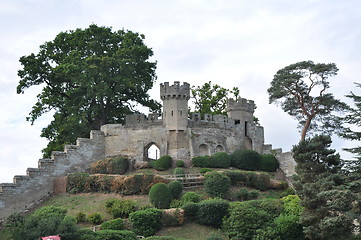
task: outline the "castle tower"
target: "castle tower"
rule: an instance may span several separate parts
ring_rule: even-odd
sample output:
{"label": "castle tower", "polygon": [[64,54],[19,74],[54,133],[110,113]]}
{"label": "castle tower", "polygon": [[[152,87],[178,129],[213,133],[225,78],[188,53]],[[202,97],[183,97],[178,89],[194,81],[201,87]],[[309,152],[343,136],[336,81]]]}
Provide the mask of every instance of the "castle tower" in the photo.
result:
{"label": "castle tower", "polygon": [[244,133],[247,137],[248,133],[248,129],[251,123],[253,123],[254,119],[253,113],[254,113],[255,106],[254,101],[241,98],[236,101],[234,99],[230,98],[227,102],[227,109],[228,117],[234,120],[236,125],[237,124],[242,124],[243,127],[244,125]]}
{"label": "castle tower", "polygon": [[172,130],[179,131],[183,131],[187,129],[188,121],[188,101],[190,98],[190,85],[184,81],[183,85],[180,85],[180,82],[176,81],[175,80],[174,85],[169,86],[169,82],[165,82],[164,84],[160,84],[160,96],[163,102],[163,124],[167,130],[174,131]]}

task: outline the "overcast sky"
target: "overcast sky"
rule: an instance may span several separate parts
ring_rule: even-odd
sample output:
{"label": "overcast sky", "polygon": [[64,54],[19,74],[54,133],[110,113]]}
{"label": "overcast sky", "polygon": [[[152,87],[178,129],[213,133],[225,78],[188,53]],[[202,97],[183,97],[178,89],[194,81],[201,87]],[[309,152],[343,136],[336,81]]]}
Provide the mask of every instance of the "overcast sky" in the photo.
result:
{"label": "overcast sky", "polygon": [[[239,87],[241,96],[255,101],[258,107],[255,113],[265,130],[265,141],[288,152],[299,139],[296,121],[276,106],[268,103],[267,88],[278,70],[290,64],[305,60],[326,63],[335,62],[340,70],[337,77],[330,79],[333,94],[344,101],[344,95],[355,88],[354,82],[361,82],[359,78],[361,67],[361,1],[357,0],[253,0],[131,0],[0,0],[0,6],[0,182],[12,182],[13,175],[25,175],[27,167],[37,167],[37,162],[41,155],[41,150],[47,143],[45,139],[40,138],[40,130],[51,122],[51,116],[42,117],[32,126],[25,119],[36,101],[36,95],[40,92],[40,88],[32,87],[20,95],[16,94],[16,87],[19,81],[17,72],[21,67],[18,60],[21,56],[38,53],[40,45],[55,38],[59,32],[81,28],[85,28],[94,23],[100,26],[112,27],[113,30],[126,29],[144,34],[146,45],[154,50],[154,59],[158,61],[157,70],[157,83],[151,91],[152,96],[159,101],[159,83],[178,81],[199,85],[211,81],[227,88]],[[351,144],[334,138],[334,147],[340,149]]]}

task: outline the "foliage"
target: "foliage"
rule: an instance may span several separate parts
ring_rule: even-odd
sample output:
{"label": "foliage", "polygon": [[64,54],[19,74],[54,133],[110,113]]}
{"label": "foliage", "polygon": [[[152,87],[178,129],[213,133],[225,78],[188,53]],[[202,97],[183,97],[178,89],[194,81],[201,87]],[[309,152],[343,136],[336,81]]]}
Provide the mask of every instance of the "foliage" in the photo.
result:
{"label": "foliage", "polygon": [[67,210],[63,208],[51,206],[47,206],[39,209],[30,215],[26,217],[24,221],[20,219],[16,220],[11,228],[11,235],[12,239],[17,240],[31,240],[36,239],[42,236],[52,235],[59,234],[65,234],[64,239],[67,240],[76,230],[76,222],[75,218],[66,217]]}
{"label": "foliage", "polygon": [[168,208],[173,197],[170,189],[167,184],[163,183],[158,183],[154,185],[153,185],[150,190],[149,193],[149,199],[152,204],[157,208],[163,209]]}
{"label": "foliage", "polygon": [[173,181],[169,183],[168,182],[168,186],[172,194],[172,198],[175,199],[179,199],[179,198],[181,195],[183,190],[183,186],[181,182],[177,181]]}
{"label": "foliage", "polygon": [[213,169],[207,168],[201,168],[199,171],[199,173],[204,174],[208,172],[215,171]]}
{"label": "foliage", "polygon": [[101,230],[96,232],[97,239],[106,240],[120,240],[118,239],[127,240],[136,240],[138,239],[135,233],[131,231],[125,230]]}
{"label": "foliage", "polygon": [[193,112],[197,112],[204,116],[204,114],[210,114],[217,115],[215,114],[225,115],[227,114],[226,109],[227,100],[229,93],[232,93],[235,97],[236,100],[239,96],[239,89],[235,87],[231,90],[222,87],[216,84],[212,85],[211,81],[207,82],[209,83],[205,83],[201,86],[196,87],[192,86],[191,90],[193,102],[195,107]]}
{"label": "foliage", "polygon": [[100,224],[104,221],[103,219],[103,215],[102,217],[101,213],[97,212],[95,213],[89,214],[88,217],[88,221],[93,224],[96,225]]}
{"label": "foliage", "polygon": [[328,78],[337,75],[338,69],[334,63],[325,64],[321,63],[315,63],[311,61],[303,61],[285,67],[277,72],[274,77],[268,90],[270,103],[278,102],[284,111],[298,120],[301,128],[302,126],[301,140],[305,140],[307,132],[312,131],[327,133],[333,132],[342,126],[340,118],[335,113],[344,111],[348,106],[339,100],[334,98],[333,94],[326,92],[330,87]]}
{"label": "foliage", "polygon": [[78,212],[76,215],[76,219],[77,223],[83,223],[87,221],[87,215],[83,212]]}
{"label": "foliage", "polygon": [[148,209],[137,211],[130,214],[129,219],[130,222],[132,226],[133,230],[136,234],[141,235],[147,237],[155,234],[161,227],[162,222],[161,224],[162,211],[154,208],[148,208]]}
{"label": "foliage", "polygon": [[104,230],[124,230],[124,220],[121,218],[115,218],[117,219],[110,220],[102,223],[101,225],[101,229]]}
{"label": "foliage", "polygon": [[127,157],[121,156],[119,157],[102,160],[100,160],[91,164],[90,168],[90,172],[92,173],[107,174],[123,174],[128,170],[129,164]]}
{"label": "foliage", "polygon": [[183,209],[179,208],[174,208],[176,209],[170,209],[164,210],[162,217],[162,222],[163,226],[169,227],[176,226],[180,226],[184,223],[185,217],[185,213]]}
{"label": "foliage", "polygon": [[227,236],[231,239],[252,239],[252,237],[256,235],[256,230],[266,228],[273,219],[280,214],[282,208],[282,204],[277,200],[273,200],[267,199],[265,200],[256,200],[241,202],[232,203],[230,206],[229,213],[223,220],[222,229]]}
{"label": "foliage", "polygon": [[241,188],[237,193],[237,198],[243,201],[245,201],[249,199],[249,194],[247,189],[245,188]]}
{"label": "foliage", "polygon": [[168,169],[171,168],[172,164],[172,158],[170,156],[166,155],[159,158],[160,159],[151,162],[151,166],[155,169],[159,171],[163,171]]}
{"label": "foliage", "polygon": [[185,162],[182,160],[177,160],[176,163],[176,167],[185,167]]}
{"label": "foliage", "polygon": [[258,170],[270,172],[275,172],[279,167],[279,163],[275,156],[271,154],[262,154],[261,156],[260,169]]}
{"label": "foliage", "polygon": [[353,222],[353,203],[355,200],[355,196],[344,183],[345,176],[342,173],[342,165],[339,154],[335,154],[335,150],[329,149],[331,142],[331,137],[322,135],[301,141],[298,145],[293,147],[294,158],[297,163],[296,170],[298,174],[295,185],[297,193],[301,196],[302,204],[305,208],[301,215],[301,223],[304,227],[305,236],[310,239],[347,239],[356,227]]}
{"label": "foliage", "polygon": [[231,164],[231,166],[235,167],[239,169],[248,170],[258,170],[260,169],[261,159],[261,155],[257,152],[253,150],[246,150],[240,149],[230,154]]}
{"label": "foliage", "polygon": [[216,172],[210,172],[205,175],[204,186],[204,190],[212,197],[220,197],[220,198],[224,197],[228,194],[230,186],[231,186],[231,182],[230,178],[220,173]]}
{"label": "foliage", "polygon": [[76,173],[72,174],[67,175],[67,192],[71,193],[92,192],[110,192],[111,190],[111,182],[113,178],[113,177],[106,175],[90,175],[86,173]]}
{"label": "foliage", "polygon": [[174,167],[173,173],[175,176],[180,177],[184,176],[185,172],[186,171],[182,168],[176,167],[175,169]]}
{"label": "foliage", "polygon": [[185,216],[190,219],[196,219],[197,213],[198,215],[199,205],[197,203],[193,202],[189,202],[185,203],[182,207],[182,208],[185,212]]}
{"label": "foliage", "polygon": [[209,166],[207,167],[222,168],[226,168],[230,167],[231,159],[230,161],[230,156],[225,152],[217,152],[212,155],[209,160]]}
{"label": "foliage", "polygon": [[10,215],[9,215],[6,220],[5,223],[5,227],[14,228],[20,226],[24,224],[25,218],[22,214],[18,213],[14,213]]}
{"label": "foliage", "polygon": [[217,233],[213,233],[209,236],[208,236],[206,240],[224,240],[224,238],[221,234]]}
{"label": "foliage", "polygon": [[210,199],[202,201],[198,204],[198,209],[196,217],[196,221],[200,224],[201,224],[214,227],[218,227],[222,224],[222,220],[225,215],[227,214],[229,205],[229,202],[225,200],[219,199]]}
{"label": "foliage", "polygon": [[183,204],[191,202],[196,203],[200,202],[201,200],[201,196],[195,192],[193,192],[189,191],[191,192],[186,192],[181,198],[181,200]]}
{"label": "foliage", "polygon": [[109,27],[102,27],[92,24],[88,28],[59,33],[53,41],[49,41],[40,46],[39,54],[32,54],[19,58],[23,68],[17,72],[21,80],[17,88],[17,93],[23,93],[28,88],[39,85],[43,87],[37,102],[33,107],[27,119],[32,123],[47,112],[54,111],[52,122],[42,130],[41,136],[46,138],[50,141],[47,147],[43,151],[47,158],[53,150],[62,150],[63,144],[74,143],[77,137],[87,137],[90,130],[99,129],[101,125],[108,123],[118,123],[124,121],[125,115],[135,112],[134,105],[139,104],[155,110],[159,109],[159,104],[150,98],[147,92],[152,88],[156,78],[155,72],[156,63],[148,60],[153,54],[152,50],[144,44],[144,35],[123,30],[113,32]]}
{"label": "foliage", "polygon": [[111,199],[106,202],[106,207],[108,211],[112,214],[113,218],[127,218],[129,215],[131,213],[135,211],[136,211],[137,205],[137,204],[135,201],[127,199]]}
{"label": "foliage", "polygon": [[259,190],[263,191],[270,188],[271,186],[270,181],[270,177],[268,174],[255,172],[246,171],[234,170],[228,170],[224,171],[224,174],[230,178],[232,185],[244,186],[249,187],[255,188]]}
{"label": "foliage", "polygon": [[197,156],[193,157],[191,161],[192,161],[192,164],[196,167],[209,167],[210,163],[210,157],[208,156]]}

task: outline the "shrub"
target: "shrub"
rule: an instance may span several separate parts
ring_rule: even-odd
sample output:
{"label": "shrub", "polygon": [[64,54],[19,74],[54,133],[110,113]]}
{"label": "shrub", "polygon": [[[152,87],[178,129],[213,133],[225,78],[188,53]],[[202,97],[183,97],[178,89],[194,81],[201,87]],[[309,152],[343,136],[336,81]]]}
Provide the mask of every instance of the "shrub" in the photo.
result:
{"label": "shrub", "polygon": [[82,223],[87,221],[87,217],[85,213],[83,212],[78,212],[76,215],[77,224],[78,223]]}
{"label": "shrub", "polygon": [[259,191],[257,190],[252,190],[248,192],[248,199],[257,199],[259,195]]}
{"label": "shrub", "polygon": [[223,217],[227,214],[229,203],[228,201],[220,199],[208,199],[210,200],[205,200],[197,204],[199,206],[196,217],[196,221],[200,224],[214,227],[218,227],[221,225]]}
{"label": "shrub", "polygon": [[201,198],[202,197],[198,194],[194,192],[186,192],[181,198],[181,200],[183,204],[191,202],[196,203],[200,202]]}
{"label": "shrub", "polygon": [[192,202],[187,202],[189,203],[185,203],[182,207],[182,208],[185,212],[185,216],[190,219],[195,219],[197,215],[199,207],[200,206],[196,203]]}
{"label": "shrub", "polygon": [[101,224],[103,221],[103,217],[100,213],[96,212],[98,213],[95,213],[88,215],[88,221],[93,224],[96,225]]}
{"label": "shrub", "polygon": [[123,174],[128,170],[129,166],[129,162],[127,158],[128,157],[121,156],[119,157],[102,160],[100,160],[91,164],[90,168],[90,172],[92,173],[107,174]]}
{"label": "shrub", "polygon": [[224,240],[224,238],[222,234],[218,233],[212,233],[211,235],[206,238],[206,240]]}
{"label": "shrub", "polygon": [[231,180],[226,176],[217,172],[210,172],[205,175],[204,188],[207,193],[212,197],[224,197],[228,192],[231,185]]}
{"label": "shrub", "polygon": [[5,224],[5,228],[6,227],[12,228],[20,226],[24,223],[25,219],[25,217],[19,213],[14,213],[7,217]]}
{"label": "shrub", "polygon": [[168,236],[153,236],[145,238],[145,240],[180,240],[182,239],[178,239]]}
{"label": "shrub", "polygon": [[249,187],[255,188],[262,191],[267,189],[271,187],[271,181],[269,175],[265,173],[251,172],[247,171],[233,170],[226,170],[228,171],[224,171],[224,175],[228,176],[231,180],[232,185],[246,186]]}
{"label": "shrub", "polygon": [[173,199],[170,204],[170,208],[177,208],[182,207],[182,203],[181,200],[177,199]]}
{"label": "shrub", "polygon": [[230,206],[228,215],[223,219],[222,229],[225,234],[231,239],[254,239],[252,238],[256,233],[256,229],[263,229],[270,225],[275,217],[279,215],[281,211],[282,207],[280,201],[276,200],[253,200],[249,201],[232,203]]}
{"label": "shrub", "polygon": [[177,160],[176,163],[176,167],[185,167],[185,162],[182,160]]}
{"label": "shrub", "polygon": [[192,160],[191,159],[193,165],[197,167],[209,167],[210,163],[209,164],[210,160],[210,156],[195,156],[197,157],[193,157]]}
{"label": "shrub", "polygon": [[129,217],[129,220],[131,224],[133,230],[136,234],[141,235],[146,237],[154,235],[161,227],[162,222],[161,224],[162,211],[154,208],[150,208],[148,209],[142,210],[131,213]]}
{"label": "shrub", "polygon": [[137,206],[136,202],[132,200],[120,199],[111,199],[106,202],[106,207],[108,211],[112,214],[113,218],[126,218],[130,215],[129,214],[135,211]]}
{"label": "shrub", "polygon": [[265,171],[272,172],[276,171],[279,167],[279,163],[275,156],[271,154],[263,154],[262,156],[261,154],[260,170]]}
{"label": "shrub", "polygon": [[185,219],[185,214],[184,210],[179,208],[174,208],[176,209],[168,209],[164,210],[161,221],[162,221],[163,225],[168,227],[171,226],[179,226],[183,224]]}
{"label": "shrub", "polygon": [[159,158],[160,159],[151,162],[151,166],[155,169],[159,171],[163,171],[168,169],[171,168],[172,164],[172,158],[170,156],[166,155]]}
{"label": "shrub", "polygon": [[125,230],[101,230],[96,232],[97,239],[106,240],[120,240],[118,239],[127,240],[138,240],[138,239],[135,233],[131,231]]}
{"label": "shrub", "polygon": [[104,222],[101,225],[101,229],[104,230],[124,230],[124,220],[120,218],[116,218],[116,219]]}
{"label": "shrub", "polygon": [[178,177],[183,177],[185,173],[185,170],[182,168],[177,167],[177,169],[176,167],[173,171],[173,174]]}
{"label": "shrub", "polygon": [[238,191],[237,196],[237,198],[243,201],[249,200],[248,199],[249,195],[247,194],[249,194],[247,189],[246,188],[242,188]]}
{"label": "shrub", "polygon": [[148,194],[151,203],[156,207],[161,209],[168,208],[172,199],[172,193],[170,189],[167,184],[162,183],[158,183],[154,185],[150,188],[149,195]]}
{"label": "shrub", "polygon": [[222,168],[226,168],[230,167],[231,159],[230,161],[230,156],[225,152],[217,152],[212,155],[209,160],[209,166],[207,167]]}
{"label": "shrub", "polygon": [[206,174],[204,173],[215,171],[213,169],[207,168],[202,168],[198,171],[202,174]]}
{"label": "shrub", "polygon": [[172,194],[173,199],[179,199],[180,196],[183,190],[183,186],[181,182],[177,181],[173,181],[169,183],[168,186]]}
{"label": "shrub", "polygon": [[231,161],[231,166],[241,169],[248,170],[256,170],[260,169],[261,155],[257,152],[253,150],[237,150],[230,155]]}

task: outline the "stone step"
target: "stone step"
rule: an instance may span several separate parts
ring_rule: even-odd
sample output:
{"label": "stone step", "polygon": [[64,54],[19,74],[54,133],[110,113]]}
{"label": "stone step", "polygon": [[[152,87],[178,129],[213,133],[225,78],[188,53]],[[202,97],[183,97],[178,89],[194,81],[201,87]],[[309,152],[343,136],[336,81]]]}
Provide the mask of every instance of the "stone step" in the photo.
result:
{"label": "stone step", "polygon": [[65,145],[64,150],[65,153],[67,153],[78,150],[79,146],[75,145]]}
{"label": "stone step", "polygon": [[0,186],[0,192],[3,193],[10,193],[14,191],[14,189],[15,189],[20,185],[13,183],[1,183]]}
{"label": "stone step", "polygon": [[30,177],[26,175],[15,175],[13,179],[13,183],[16,184],[20,184],[25,181],[29,181]]}
{"label": "stone step", "polygon": [[26,172],[27,173],[27,177],[28,176],[31,178],[39,176],[44,176],[44,173],[46,173],[50,172],[45,169],[35,168],[28,168]]}
{"label": "stone step", "polygon": [[54,165],[55,161],[52,159],[39,159],[38,164],[38,168],[43,169],[51,170],[54,169]]}

